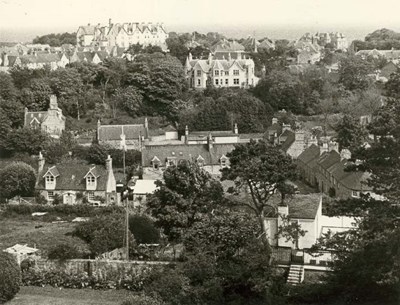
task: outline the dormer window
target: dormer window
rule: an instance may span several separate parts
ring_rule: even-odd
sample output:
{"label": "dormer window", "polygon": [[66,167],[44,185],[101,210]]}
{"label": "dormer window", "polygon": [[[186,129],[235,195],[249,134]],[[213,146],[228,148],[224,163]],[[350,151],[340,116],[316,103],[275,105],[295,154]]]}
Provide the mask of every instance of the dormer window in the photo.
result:
{"label": "dormer window", "polygon": [[94,186],[96,181],[95,177],[93,176],[88,176],[87,179],[87,185],[90,186]]}
{"label": "dormer window", "polygon": [[153,169],[158,170],[161,164],[160,160],[155,156],[154,156],[152,160],[151,161],[151,162]]}
{"label": "dormer window", "polygon": [[228,166],[228,159],[224,154],[220,159],[220,164],[222,168],[224,168]]}

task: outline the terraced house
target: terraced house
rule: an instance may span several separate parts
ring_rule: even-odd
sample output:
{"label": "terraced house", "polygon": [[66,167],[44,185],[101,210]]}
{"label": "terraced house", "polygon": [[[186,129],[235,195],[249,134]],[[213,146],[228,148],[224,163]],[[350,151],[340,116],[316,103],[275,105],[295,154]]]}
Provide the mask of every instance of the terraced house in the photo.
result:
{"label": "terraced house", "polygon": [[339,154],[337,143],[332,142],[325,143],[322,146],[312,145],[301,153],[297,159],[297,164],[303,179],[310,184],[317,187],[320,191],[333,197],[337,197],[343,199],[352,197],[357,198],[362,194],[369,194],[375,198],[381,198],[373,192],[372,188],[367,183],[371,173],[349,169],[353,163],[349,161],[351,154],[348,150],[344,149]]}
{"label": "terraced house", "polygon": [[87,46],[114,47],[114,46],[126,48],[133,44],[140,44],[144,46],[152,45],[154,46],[158,46],[165,50],[167,49],[165,41],[169,37],[162,23],[140,23],[136,22],[114,23],[109,18],[109,23],[105,25],[98,24],[94,25],[89,24],[85,26],[80,26],[77,31],[76,37],[78,46],[84,47]]}

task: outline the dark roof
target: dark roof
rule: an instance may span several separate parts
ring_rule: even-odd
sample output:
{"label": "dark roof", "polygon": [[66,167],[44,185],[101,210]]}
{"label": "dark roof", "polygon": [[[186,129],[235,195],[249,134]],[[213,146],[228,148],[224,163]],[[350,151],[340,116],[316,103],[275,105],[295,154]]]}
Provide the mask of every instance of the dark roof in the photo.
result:
{"label": "dark roof", "polygon": [[278,136],[280,134],[282,129],[281,125],[277,123],[273,123],[272,125],[267,128],[267,131],[270,133],[277,133]]}
{"label": "dark roof", "polygon": [[25,114],[24,121],[24,126],[30,126],[30,124],[32,121],[32,120],[36,119],[39,123],[40,124],[44,121],[48,114],[48,112],[46,111],[43,111],[39,112],[28,112]]}
{"label": "dark roof", "polygon": [[[59,175],[56,179],[56,186],[55,190],[78,190],[82,191],[86,190],[86,182],[84,178],[87,173],[95,166],[96,175],[98,176],[97,181],[97,191],[105,191],[107,182],[107,171],[104,166],[97,165],[69,164],[60,164],[52,167],[52,171],[58,170]],[[37,188],[40,189],[45,189],[45,180],[43,177],[49,169],[48,167],[45,167],[43,171],[39,175],[39,182]]]}
{"label": "dark roof", "polygon": [[325,154],[322,154],[318,162],[324,169],[328,169],[333,165],[338,162],[340,162],[340,155],[337,151],[333,150]]}
{"label": "dark roof", "polygon": [[346,171],[345,169],[349,162],[345,159],[344,159],[329,168],[329,172],[344,186],[349,189],[354,190],[362,191],[372,190],[372,188],[365,184],[365,183],[371,175],[367,172],[357,171]]}
{"label": "dark roof", "polygon": [[309,194],[305,195],[295,195],[291,198],[287,199],[286,202],[289,208],[289,217],[297,219],[315,219],[320,204],[321,198],[321,194]]}
{"label": "dark roof", "polygon": [[318,145],[313,144],[305,150],[298,156],[298,160],[304,163],[305,164],[307,164],[318,157],[319,157],[320,153],[320,149]]}
{"label": "dark roof", "polygon": [[292,131],[287,129],[287,130],[284,131],[281,136],[279,136],[280,138],[285,137],[287,137],[286,138],[282,144],[281,143],[281,148],[283,151],[287,151],[294,142],[295,140],[295,133]]}
{"label": "dark roof", "polygon": [[104,141],[121,140],[121,134],[124,133],[126,137],[126,140],[138,140],[140,135],[146,137],[146,132],[144,124],[135,124],[131,125],[101,125],[98,129],[98,138],[100,141]]}
{"label": "dark roof", "polygon": [[163,164],[169,158],[175,158],[179,161],[180,160],[186,160],[195,161],[199,155],[204,159],[204,164],[207,165],[213,164],[212,165],[220,164],[219,163],[220,158],[230,152],[234,149],[234,144],[214,144],[209,152],[207,144],[175,144],[171,145],[167,144],[163,145],[158,145],[146,144],[143,150],[142,149],[143,166],[151,166],[151,160],[156,156]]}

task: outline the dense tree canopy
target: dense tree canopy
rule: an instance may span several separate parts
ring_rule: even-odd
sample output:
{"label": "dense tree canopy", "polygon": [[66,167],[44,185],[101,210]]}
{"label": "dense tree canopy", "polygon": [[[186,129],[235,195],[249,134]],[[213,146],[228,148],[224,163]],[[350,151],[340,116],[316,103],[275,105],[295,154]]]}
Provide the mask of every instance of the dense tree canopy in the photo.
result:
{"label": "dense tree canopy", "polygon": [[0,191],[1,197],[9,199],[15,196],[32,196],[33,194],[36,181],[36,177],[35,170],[29,165],[23,162],[15,162],[8,165],[0,171],[0,182],[1,180]]}
{"label": "dense tree canopy", "polygon": [[41,36],[37,36],[37,37],[33,39],[32,43],[35,44],[47,44],[51,46],[52,47],[58,47],[64,44],[69,44],[76,45],[76,33],[70,33],[64,32],[66,33],[58,34],[49,34]]}
{"label": "dense tree canopy", "polygon": [[168,167],[164,173],[164,183],[158,183],[159,188],[152,196],[148,198],[147,205],[150,214],[156,219],[155,224],[161,228],[171,241],[180,240],[184,231],[200,220],[204,215],[209,213],[215,208],[222,203],[223,197],[223,193],[221,184],[212,178],[209,173],[198,167],[195,163],[183,162],[176,166]]}
{"label": "dense tree canopy", "polygon": [[268,215],[272,217],[276,215],[278,202],[271,200],[276,191],[280,191],[283,199],[285,194],[292,191],[287,186],[286,181],[296,177],[295,169],[295,165],[289,157],[283,154],[279,147],[270,145],[263,141],[258,142],[251,140],[251,143],[241,144],[237,145],[233,151],[227,154],[230,164],[230,166],[222,170],[222,180],[230,180],[234,182],[234,186],[227,191],[234,194],[239,194],[243,192],[249,192],[251,200],[243,200],[238,203],[253,211],[258,219],[266,241],[268,236],[268,231],[265,225],[265,220]]}

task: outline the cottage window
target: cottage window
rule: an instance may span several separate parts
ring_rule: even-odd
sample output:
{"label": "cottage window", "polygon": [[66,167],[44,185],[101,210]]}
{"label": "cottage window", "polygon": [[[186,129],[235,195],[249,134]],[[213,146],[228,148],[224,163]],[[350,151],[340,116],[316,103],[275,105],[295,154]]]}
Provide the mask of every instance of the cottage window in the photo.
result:
{"label": "cottage window", "polygon": [[94,186],[96,181],[96,178],[93,176],[88,176],[87,179],[87,185],[90,186]]}
{"label": "cottage window", "polygon": [[229,84],[229,80],[227,79],[225,79],[225,84],[228,85]]}
{"label": "cottage window", "polygon": [[239,79],[234,79],[234,85],[239,85]]}
{"label": "cottage window", "polygon": [[229,71],[225,71],[225,76],[229,76]]}
{"label": "cottage window", "polygon": [[215,76],[219,76],[219,70],[214,70],[214,74]]}
{"label": "cottage window", "polygon": [[219,80],[217,79],[215,79],[215,84],[218,85],[219,84]]}
{"label": "cottage window", "polygon": [[54,181],[54,177],[55,176],[50,175],[46,176],[46,182],[49,183],[53,183]]}
{"label": "cottage window", "polygon": [[201,80],[199,78],[197,81],[197,86],[200,86],[201,84]]}
{"label": "cottage window", "polygon": [[201,70],[197,70],[197,76],[200,77],[201,75]]}
{"label": "cottage window", "polygon": [[54,200],[54,192],[52,191],[48,191],[47,194],[48,200]]}
{"label": "cottage window", "polygon": [[233,75],[238,76],[239,74],[239,70],[233,70]]}

